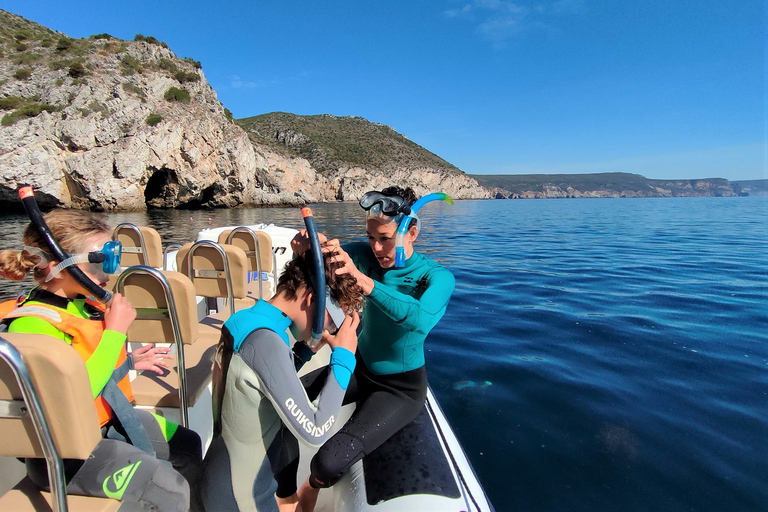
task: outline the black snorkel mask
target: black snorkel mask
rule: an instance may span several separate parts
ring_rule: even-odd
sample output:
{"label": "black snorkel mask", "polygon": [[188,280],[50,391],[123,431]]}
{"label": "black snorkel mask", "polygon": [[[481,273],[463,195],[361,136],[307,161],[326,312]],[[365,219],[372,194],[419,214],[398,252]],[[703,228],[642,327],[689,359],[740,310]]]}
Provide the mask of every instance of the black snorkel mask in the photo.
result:
{"label": "black snorkel mask", "polygon": [[313,271],[309,271],[309,277],[316,296],[316,307],[311,337],[306,343],[310,348],[314,348],[320,343],[325,326],[325,314],[327,310],[337,332],[344,320],[345,315],[338,303],[331,295],[330,288],[326,285],[324,260],[311,208],[306,207],[301,210],[307,230],[313,257]]}
{"label": "black snorkel mask", "polygon": [[[43,238],[49,251],[54,258],[61,262],[65,262],[70,259],[70,255],[65,252],[52,234],[43,217],[35,198],[33,189],[29,185],[19,188],[19,196],[33,227],[38,231]],[[95,283],[76,265],[66,266],[66,271],[97,300],[106,304],[112,300],[112,293]],[[118,264],[120,248],[112,246],[107,252],[100,251],[95,254],[103,254],[102,264],[109,258],[113,264],[116,252]],[[102,257],[94,255],[94,260]]]}
{"label": "black snorkel mask", "polygon": [[407,215],[411,213],[411,209],[404,198],[398,195],[386,195],[377,191],[369,191],[362,196],[359,202],[360,206],[371,215],[376,216],[385,215],[389,217],[394,217],[400,214]]}

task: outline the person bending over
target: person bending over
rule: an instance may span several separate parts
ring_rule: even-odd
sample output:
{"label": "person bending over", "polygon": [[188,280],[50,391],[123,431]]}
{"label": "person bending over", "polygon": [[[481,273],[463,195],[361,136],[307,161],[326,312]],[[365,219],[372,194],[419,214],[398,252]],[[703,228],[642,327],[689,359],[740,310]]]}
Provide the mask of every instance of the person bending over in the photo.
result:
{"label": "person bending over", "polygon": [[[332,347],[329,370],[322,389],[314,402],[310,401],[296,373],[298,368],[314,354],[302,341],[310,339],[315,313],[315,295],[312,285],[314,268],[310,253],[290,260],[278,281],[276,295],[267,301],[261,299],[252,307],[236,313],[224,324],[214,364],[213,395],[214,437],[206,455],[201,498],[207,511],[277,511],[279,505],[285,510],[296,508],[296,473],[298,466],[298,439],[316,448],[330,437],[351,375],[355,368],[356,332],[359,321],[357,310],[362,302],[362,292],[351,275],[336,275],[339,264],[331,265],[329,255],[324,258],[326,279],[330,294],[347,314],[338,332],[327,310],[322,341],[314,350],[326,343]],[[289,331],[298,342],[292,348]]]}
{"label": "person bending over", "polygon": [[[116,293],[108,306],[86,299],[87,291],[49,252],[43,236],[30,224],[23,233],[24,250],[0,252],[0,277],[20,281],[31,271],[39,285],[14,304],[2,322],[9,332],[44,334],[65,340],[84,358],[102,431],[103,437],[87,460],[64,460],[67,493],[109,498],[138,503],[147,508],[164,511],[187,511],[190,507],[190,486],[195,486],[200,475],[201,441],[196,433],[148,412],[134,409],[131,404],[133,397],[127,372],[130,368],[159,372],[169,367],[167,349],[147,345],[126,356],[126,332],[137,314],[126,298]],[[70,210],[53,210],[43,218],[64,251],[71,255],[99,251],[110,239],[111,228],[100,218],[85,212]],[[45,459],[26,459],[27,472],[32,481],[41,488],[49,489]],[[86,276],[103,288],[109,280],[100,263],[77,263]]]}

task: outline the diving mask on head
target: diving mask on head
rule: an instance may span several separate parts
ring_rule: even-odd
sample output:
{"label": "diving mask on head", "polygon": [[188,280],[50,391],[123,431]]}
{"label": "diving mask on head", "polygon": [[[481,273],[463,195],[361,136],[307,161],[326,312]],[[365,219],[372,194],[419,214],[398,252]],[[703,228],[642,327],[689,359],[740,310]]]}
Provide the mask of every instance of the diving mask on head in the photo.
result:
{"label": "diving mask on head", "polygon": [[360,206],[366,211],[367,218],[373,217],[382,219],[388,222],[392,221],[399,222],[404,216],[411,213],[411,208],[403,197],[396,195],[386,195],[376,191],[370,191],[363,195],[359,202]]}
{"label": "diving mask on head", "polygon": [[55,266],[46,277],[45,281],[47,282],[59,276],[62,271],[67,268],[82,263],[89,263],[94,274],[113,274],[119,267],[122,250],[122,244],[118,241],[110,241],[105,243],[101,250],[85,253],[73,254]]}

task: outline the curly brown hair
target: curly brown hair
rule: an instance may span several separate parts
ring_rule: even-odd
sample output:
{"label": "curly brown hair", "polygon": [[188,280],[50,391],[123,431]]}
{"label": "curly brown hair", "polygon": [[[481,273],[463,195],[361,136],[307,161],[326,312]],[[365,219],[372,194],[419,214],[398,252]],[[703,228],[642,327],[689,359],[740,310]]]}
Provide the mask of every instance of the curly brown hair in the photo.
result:
{"label": "curly brown hair", "polygon": [[[64,251],[68,253],[74,253],[81,252],[86,248],[89,241],[93,236],[105,233],[111,233],[111,229],[102,216],[77,210],[56,209],[44,215],[44,219],[54,237],[59,243]],[[0,277],[16,281],[21,281],[34,269],[34,276],[36,280],[44,279],[44,270],[35,267],[41,262],[41,256],[24,249],[20,251],[8,250],[0,251]],[[49,261],[54,259],[50,253],[44,238],[31,223],[25,229],[23,236],[23,242],[25,246],[37,248],[46,256]]]}
{"label": "curly brown hair", "polygon": [[[331,262],[331,255],[324,255],[326,284],[330,289],[333,296],[344,311],[360,310],[363,302],[363,291],[354,277],[348,274],[337,275],[335,271],[343,266],[340,262]],[[285,268],[277,283],[276,293],[284,292],[287,299],[292,300],[297,297],[297,291],[302,285],[312,288],[310,273],[314,273],[312,251],[308,250],[301,256],[297,256],[286,264]]]}
{"label": "curly brown hair", "polygon": [[[410,187],[404,188],[397,186],[391,186],[382,190],[381,194],[389,196],[398,196],[402,197],[409,206],[413,206],[418,199],[414,190]],[[418,224],[418,221],[416,219],[412,219],[409,224],[408,229]]]}

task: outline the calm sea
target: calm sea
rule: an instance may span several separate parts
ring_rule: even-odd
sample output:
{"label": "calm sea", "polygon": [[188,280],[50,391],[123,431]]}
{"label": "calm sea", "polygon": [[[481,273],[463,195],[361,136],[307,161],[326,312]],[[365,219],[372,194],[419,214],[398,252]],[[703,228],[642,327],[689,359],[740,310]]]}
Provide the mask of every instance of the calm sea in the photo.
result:
{"label": "calm sea", "polygon": [[[453,206],[435,202],[424,207],[418,248],[452,270],[458,285],[447,312],[427,341],[427,363],[430,382],[497,511],[768,511],[768,198],[607,199],[460,201]],[[155,226],[166,241],[187,242],[203,227],[268,222],[300,228],[299,209],[251,209],[223,211],[164,211],[109,215],[111,223],[126,221]],[[316,222],[328,234],[350,240],[362,236],[362,218],[355,203],[314,206]],[[21,216],[3,216],[0,248],[16,248],[25,219]],[[7,298],[20,287],[3,282],[0,295]]]}

